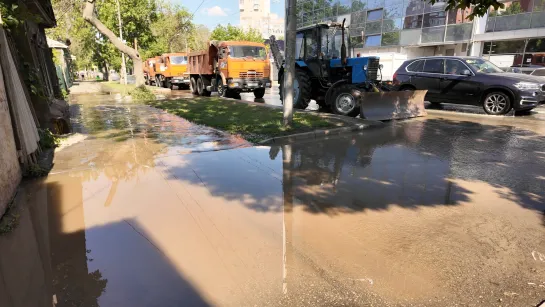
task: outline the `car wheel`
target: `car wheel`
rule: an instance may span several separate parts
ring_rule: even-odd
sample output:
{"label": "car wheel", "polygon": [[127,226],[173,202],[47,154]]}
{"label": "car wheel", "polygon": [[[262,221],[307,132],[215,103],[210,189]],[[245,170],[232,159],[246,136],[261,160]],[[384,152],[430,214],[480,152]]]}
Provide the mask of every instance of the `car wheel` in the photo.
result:
{"label": "car wheel", "polygon": [[511,108],[511,100],[509,96],[502,92],[496,91],[498,92],[492,92],[487,94],[484,99],[483,104],[483,108],[486,113],[492,115],[502,115],[508,113]]}

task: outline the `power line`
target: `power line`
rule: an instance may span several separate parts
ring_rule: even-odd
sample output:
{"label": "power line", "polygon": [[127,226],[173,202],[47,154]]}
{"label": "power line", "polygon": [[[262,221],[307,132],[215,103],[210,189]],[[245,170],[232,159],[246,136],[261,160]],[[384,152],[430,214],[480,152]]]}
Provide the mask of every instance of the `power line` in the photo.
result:
{"label": "power line", "polygon": [[199,5],[192,14],[190,18],[192,19],[194,15],[202,5],[202,3],[203,5],[205,1],[208,1],[206,0],[202,0],[200,4]]}

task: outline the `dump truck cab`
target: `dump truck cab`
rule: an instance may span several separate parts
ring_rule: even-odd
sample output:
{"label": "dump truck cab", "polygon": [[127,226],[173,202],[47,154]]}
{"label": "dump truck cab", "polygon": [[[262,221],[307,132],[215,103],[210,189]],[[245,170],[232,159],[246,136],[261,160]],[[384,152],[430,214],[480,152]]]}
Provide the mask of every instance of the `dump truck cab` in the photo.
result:
{"label": "dump truck cab", "polygon": [[270,61],[264,44],[244,41],[211,41],[207,50],[193,52],[189,55],[190,75],[192,92],[199,95],[208,96],[212,92],[217,91],[220,96],[239,98],[241,92],[253,92],[256,98],[262,98],[265,93],[265,89],[271,87],[270,72]]}
{"label": "dump truck cab", "polygon": [[217,44],[218,52],[218,65],[222,83],[217,85],[226,87],[226,90],[240,93],[241,92],[263,91],[267,88],[271,88],[270,71],[270,63],[266,49],[264,44],[244,41],[225,41]]}
{"label": "dump truck cab", "polygon": [[189,88],[189,74],[187,71],[187,64],[188,58],[187,53],[167,53],[160,56],[155,66],[156,70],[155,80],[157,86],[168,88],[175,86],[179,88]]}
{"label": "dump truck cab", "polygon": [[152,58],[148,58],[144,63],[143,68],[145,80],[147,85],[150,85],[155,83],[155,64],[157,61],[159,57],[154,57]]}

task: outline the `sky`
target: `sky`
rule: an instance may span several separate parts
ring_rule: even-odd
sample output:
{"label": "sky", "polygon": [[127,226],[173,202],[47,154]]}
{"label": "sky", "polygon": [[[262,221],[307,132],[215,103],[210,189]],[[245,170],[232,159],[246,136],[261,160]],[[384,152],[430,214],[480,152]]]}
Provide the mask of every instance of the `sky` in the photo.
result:
{"label": "sky", "polygon": [[[199,24],[204,24],[211,30],[218,24],[226,25],[229,23],[233,25],[239,25],[239,0],[170,0],[172,3],[181,5],[187,8],[192,14],[194,11],[194,23]],[[276,14],[283,18],[284,14],[284,10],[285,0],[271,0],[271,13]]]}

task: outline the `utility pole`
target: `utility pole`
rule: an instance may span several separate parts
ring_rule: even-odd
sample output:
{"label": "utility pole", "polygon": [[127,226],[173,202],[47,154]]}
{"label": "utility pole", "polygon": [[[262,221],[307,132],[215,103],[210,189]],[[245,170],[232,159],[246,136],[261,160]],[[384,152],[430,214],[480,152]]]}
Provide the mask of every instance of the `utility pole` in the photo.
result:
{"label": "utility pole", "polygon": [[292,124],[293,116],[293,98],[294,90],[293,85],[295,77],[295,56],[296,34],[296,0],[286,0],[285,10],[286,8],[285,17],[286,15],[285,24],[285,31],[286,35],[285,40],[285,60],[283,80],[283,122],[284,126],[289,126]]}
{"label": "utility pole", "polygon": [[[121,69],[120,80],[120,84],[127,84],[126,63],[125,59],[125,55],[122,51],[121,54],[122,58]],[[120,11],[120,5],[119,0],[116,0],[119,30],[119,37],[121,41],[123,41],[122,28],[122,23]]]}

